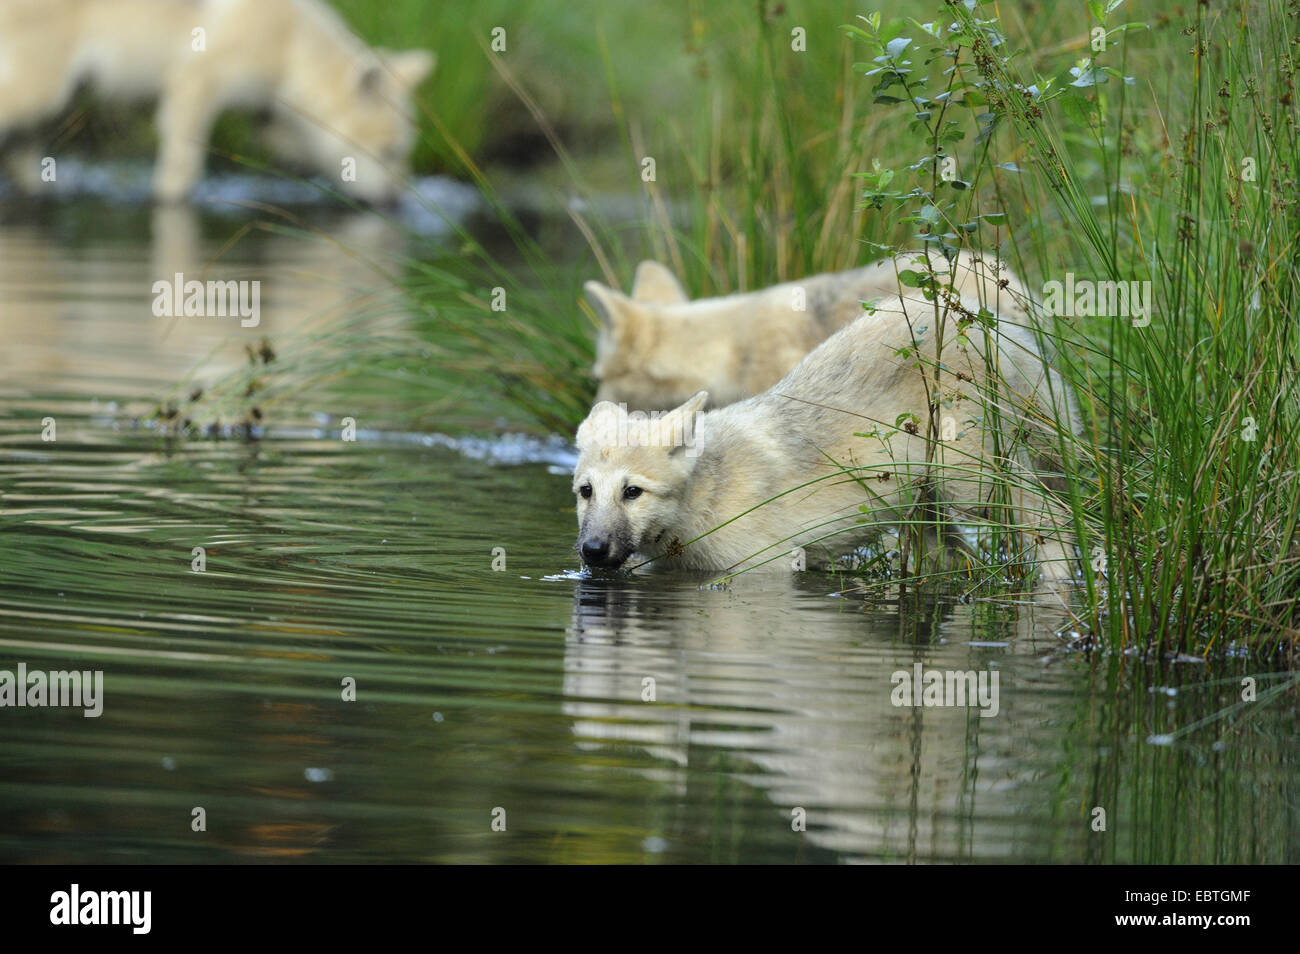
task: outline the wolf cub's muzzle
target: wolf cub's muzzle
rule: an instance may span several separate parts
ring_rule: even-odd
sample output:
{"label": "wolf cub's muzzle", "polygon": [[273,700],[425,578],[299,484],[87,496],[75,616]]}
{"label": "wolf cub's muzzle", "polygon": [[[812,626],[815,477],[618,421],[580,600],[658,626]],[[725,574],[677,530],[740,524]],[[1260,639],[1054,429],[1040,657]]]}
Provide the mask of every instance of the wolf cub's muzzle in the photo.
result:
{"label": "wolf cub's muzzle", "polygon": [[613,542],[607,539],[589,538],[579,542],[578,549],[584,563],[592,567],[614,569],[619,567],[626,561],[628,554],[617,551]]}

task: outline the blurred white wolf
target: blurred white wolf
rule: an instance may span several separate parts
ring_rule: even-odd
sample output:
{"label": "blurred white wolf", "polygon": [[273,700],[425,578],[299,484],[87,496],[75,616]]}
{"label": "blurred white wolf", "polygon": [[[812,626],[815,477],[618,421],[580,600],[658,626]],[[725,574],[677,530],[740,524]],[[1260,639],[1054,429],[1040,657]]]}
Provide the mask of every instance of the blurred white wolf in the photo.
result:
{"label": "blurred white wolf", "polygon": [[[83,83],[105,98],[135,100],[158,98],[157,123],[160,147],[153,191],[164,202],[184,199],[201,176],[212,124],[225,109],[269,110],[272,116],[267,145],[284,158],[311,164],[359,199],[380,203],[394,198],[406,174],[407,157],[416,136],[409,108],[410,92],[433,70],[434,55],[424,50],[389,52],[369,49],[321,0],[1,0],[0,5],[0,143],[59,113]],[[11,154],[9,167],[18,183],[29,189],[40,180],[40,152],[27,147]]]}

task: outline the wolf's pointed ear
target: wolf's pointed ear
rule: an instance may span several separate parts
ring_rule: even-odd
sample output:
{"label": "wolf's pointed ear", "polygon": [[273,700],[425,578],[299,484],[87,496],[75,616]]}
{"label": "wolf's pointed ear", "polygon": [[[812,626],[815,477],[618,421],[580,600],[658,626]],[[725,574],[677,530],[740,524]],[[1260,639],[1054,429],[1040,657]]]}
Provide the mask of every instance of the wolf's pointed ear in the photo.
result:
{"label": "wolf's pointed ear", "polygon": [[702,411],[706,405],[708,400],[709,394],[708,390],[701,390],[694,395],[670,413],[686,416],[694,415]]}
{"label": "wolf's pointed ear", "polygon": [[677,304],[689,302],[689,296],[677,278],[667,266],[653,260],[644,260],[637,267],[630,296],[636,301],[662,304]]}
{"label": "wolf's pointed ear", "polygon": [[696,415],[700,413],[706,405],[709,394],[703,390],[698,392],[682,404],[663,415],[663,419],[670,419],[675,423],[680,422],[687,426],[693,426]]}
{"label": "wolf's pointed ear", "polygon": [[434,71],[437,58],[435,53],[424,49],[413,49],[401,51],[385,50],[377,51],[387,67],[399,82],[408,90],[415,88]]}
{"label": "wolf's pointed ear", "polygon": [[576,433],[575,442],[580,452],[591,446],[600,446],[614,443],[617,436],[617,429],[620,417],[625,416],[623,408],[608,401],[601,401],[594,405],[588,416],[579,426]]}
{"label": "wolf's pointed ear", "polygon": [[672,434],[681,438],[672,442],[670,456],[674,458],[684,454],[685,458],[693,461],[699,452],[699,445],[697,441],[697,430],[698,416],[707,404],[709,393],[703,390],[698,392],[681,405],[669,412],[663,419],[663,425]]}
{"label": "wolf's pointed ear", "polygon": [[598,282],[589,281],[584,284],[585,296],[603,325],[608,328],[615,328],[624,322],[633,307],[632,301],[620,293]]}

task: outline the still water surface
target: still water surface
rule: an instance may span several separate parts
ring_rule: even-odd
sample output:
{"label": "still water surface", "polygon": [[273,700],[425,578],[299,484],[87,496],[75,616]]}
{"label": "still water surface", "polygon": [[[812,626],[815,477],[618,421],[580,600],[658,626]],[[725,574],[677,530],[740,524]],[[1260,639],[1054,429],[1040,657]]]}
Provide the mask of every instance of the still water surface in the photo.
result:
{"label": "still water surface", "polygon": [[[1065,652],[1050,619],[1031,621],[1013,607],[851,591],[853,581],[810,573],[779,581],[742,577],[725,590],[682,577],[595,578],[578,571],[565,442],[491,436],[472,442],[404,431],[370,419],[355,444],[338,440],[337,415],[271,425],[264,440],[167,440],[131,421],[201,363],[208,378],[240,362],[249,339],[334,321],[359,296],[384,295],[382,283],[342,248],[365,248],[376,258],[412,251],[401,234],[362,217],[327,221],[340,247],[242,230],[251,217],[107,208],[89,201],[33,210],[7,205],[0,219],[0,669],[103,669],[104,714],[87,720],[78,709],[0,709],[0,862],[101,862],[738,862],[949,861],[1290,862],[1300,861],[1295,682],[1249,661],[1150,663]],[[152,281],[218,259],[222,277],[263,279],[262,326],[154,319],[149,308]],[[894,707],[891,674],[923,668],[998,672],[999,709]],[[1236,703],[1246,674],[1274,696],[1232,717],[1208,718]],[[41,440],[43,418],[57,420],[57,441]],[[206,548],[206,571],[193,572],[193,547]],[[191,830],[194,808],[205,810],[206,832]]]}

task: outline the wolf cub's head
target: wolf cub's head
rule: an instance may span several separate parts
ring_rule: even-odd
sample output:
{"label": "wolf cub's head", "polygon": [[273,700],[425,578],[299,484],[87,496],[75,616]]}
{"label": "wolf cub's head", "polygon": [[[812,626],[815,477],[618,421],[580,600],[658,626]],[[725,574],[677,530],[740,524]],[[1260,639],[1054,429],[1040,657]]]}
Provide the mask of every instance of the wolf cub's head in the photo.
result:
{"label": "wolf cub's head", "polygon": [[367,54],[356,64],[312,91],[310,114],[298,118],[300,146],[292,144],[293,136],[270,131],[270,145],[285,157],[309,160],[328,174],[348,193],[363,201],[380,204],[395,200],[409,175],[409,155],[417,136],[410,103],[413,91],[433,70],[437,57],[427,50],[390,51],[381,49]]}
{"label": "wolf cub's head", "polygon": [[587,300],[600,321],[596,344],[596,359],[591,371],[599,382],[597,400],[623,403],[634,409],[661,409],[675,406],[699,391],[709,389],[712,383],[697,371],[700,355],[683,351],[663,326],[662,307],[688,304],[690,299],[675,275],[665,265],[652,261],[642,261],[637,269],[630,298],[598,282],[587,282],[584,288]]}
{"label": "wolf cub's head", "polygon": [[617,568],[636,552],[651,556],[673,541],[679,521],[679,510],[699,452],[695,423],[708,398],[708,392],[701,392],[670,412],[628,412],[625,408],[606,401],[598,402],[576,432],[579,457],[575,470],[573,487],[576,497],[579,528],[577,548],[584,562],[592,567]]}

